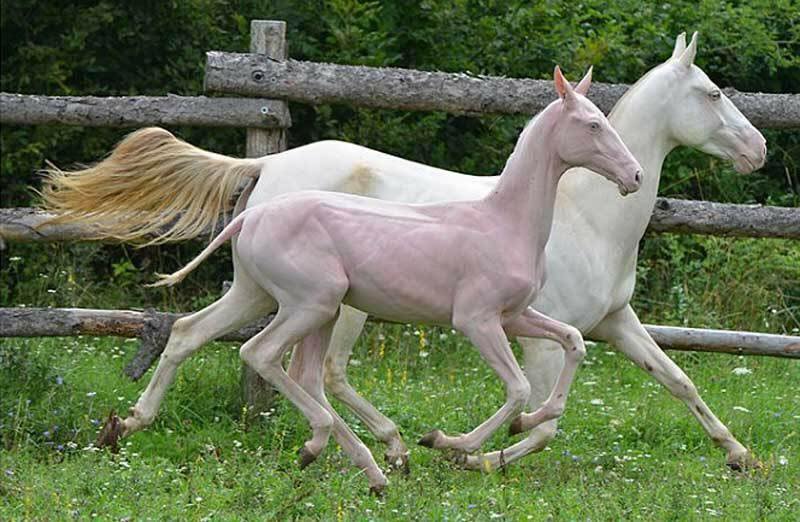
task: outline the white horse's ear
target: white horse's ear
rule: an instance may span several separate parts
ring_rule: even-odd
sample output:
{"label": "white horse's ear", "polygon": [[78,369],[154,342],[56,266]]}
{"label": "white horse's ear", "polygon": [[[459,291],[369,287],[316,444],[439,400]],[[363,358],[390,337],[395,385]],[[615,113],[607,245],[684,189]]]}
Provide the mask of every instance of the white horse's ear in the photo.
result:
{"label": "white horse's ear", "polygon": [[672,54],[671,59],[678,59],[682,55],[686,48],[686,33],[682,32],[677,36]]}
{"label": "white horse's ear", "polygon": [[684,52],[681,55],[678,61],[687,68],[691,67],[693,65],[696,54],[697,48],[697,42],[698,32],[694,32],[691,41]]}
{"label": "white horse's ear", "polygon": [[558,93],[559,97],[566,101],[572,98],[574,94],[572,86],[570,84],[563,75],[558,65],[556,65],[554,71],[554,83],[557,94]]}
{"label": "white horse's ear", "polygon": [[585,75],[575,88],[575,92],[577,92],[585,97],[591,84],[592,78],[592,74],[593,66],[590,66],[586,74]]}

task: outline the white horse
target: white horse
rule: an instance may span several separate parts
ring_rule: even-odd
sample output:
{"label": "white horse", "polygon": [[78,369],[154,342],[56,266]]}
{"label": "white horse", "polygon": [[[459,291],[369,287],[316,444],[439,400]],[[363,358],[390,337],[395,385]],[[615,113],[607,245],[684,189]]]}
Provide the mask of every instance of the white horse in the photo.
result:
{"label": "white horse", "polygon": [[[592,338],[608,341],[682,400],[715,443],[727,451],[727,463],[736,469],[756,463],[744,446],[738,442],[701,399],[691,379],[654,343],[629,304],[634,288],[638,245],[654,207],[663,160],[675,146],[690,146],[733,162],[739,172],[753,171],[763,164],[766,152],[764,138],[693,61],[696,51],[696,34],[687,48],[683,33],[677,37],[671,58],[645,75],[620,100],[608,118],[644,169],[644,183],[638,194],[624,199],[585,170],[577,169],[564,178],[557,195],[553,229],[547,252],[548,282],[534,305],[545,313],[573,325]],[[185,239],[216,220],[221,205],[248,176],[257,180],[247,202],[249,208],[281,194],[307,188],[354,193],[388,200],[418,203],[481,198],[495,186],[498,177],[469,176],[421,165],[356,145],[334,141],[319,142],[255,160],[230,158],[204,151],[180,141],[163,129],[145,129],[127,137],[107,159],[90,169],[73,173],[51,172],[51,187],[45,190],[46,203],[65,221],[87,221],[103,226],[98,234],[135,242],[164,226],[168,230],[154,242]],[[232,314],[240,327],[260,317],[256,303],[235,313],[215,303],[181,324],[184,335],[163,354],[149,385],[126,420],[127,434],[151,424],[178,365],[208,341],[228,331]],[[345,306],[335,327],[326,363],[326,388],[357,413],[376,437],[388,445],[386,457],[391,464],[404,465],[408,453],[395,425],[355,392],[346,380],[346,363],[367,315]],[[563,364],[561,350],[555,343],[521,338],[526,371],[532,390],[529,407],[535,410],[546,399]],[[533,429],[527,438],[501,453],[507,463],[545,447],[556,434],[555,420]],[[466,466],[476,469],[500,464],[500,452],[467,458]],[[234,253],[234,289],[246,290],[247,283]],[[514,424],[517,431],[525,428],[524,416]],[[127,219],[113,219],[123,212]]]}
{"label": "white horse", "polygon": [[[172,275],[164,276],[153,286],[172,285],[182,280],[223,243],[237,234],[235,249],[239,264],[250,279],[249,292],[225,299],[225,306],[238,313],[255,296],[260,296],[260,310],[278,313],[266,328],[243,345],[240,352],[243,359],[301,410],[312,426],[312,437],[301,449],[302,467],[316,459],[328,442],[335,423],[338,442],[368,476],[372,491],[380,491],[387,482],[371,455],[327,402],[323,389],[324,354],[342,303],[394,322],[421,322],[452,326],[467,335],[506,386],[506,403],[493,415],[469,434],[452,438],[435,429],[426,439],[431,447],[448,448],[471,453],[526,404],[531,389],[510,348],[507,335],[540,336],[560,343],[567,358],[548,400],[530,418],[531,427],[561,416],[569,389],[586,350],[579,330],[527,308],[544,284],[544,250],[550,234],[557,187],[562,176],[570,167],[585,166],[616,183],[623,195],[637,191],[641,182],[641,168],[600,110],[581,94],[590,86],[590,72],[574,92],[557,67],[553,79],[560,99],[551,103],[522,132],[494,190],[480,199],[447,203],[407,204],[332,192],[308,191],[286,194],[240,213],[197,257]],[[305,337],[324,341],[303,342],[295,351],[305,362],[293,380],[282,367],[283,354]]]}

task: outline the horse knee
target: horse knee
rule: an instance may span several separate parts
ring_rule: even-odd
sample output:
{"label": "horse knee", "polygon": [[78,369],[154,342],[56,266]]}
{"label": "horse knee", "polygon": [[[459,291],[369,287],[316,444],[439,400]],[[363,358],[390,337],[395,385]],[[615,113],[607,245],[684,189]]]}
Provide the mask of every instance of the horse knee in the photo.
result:
{"label": "horse knee", "polygon": [[579,362],[583,360],[586,354],[585,344],[581,332],[576,328],[568,325],[564,337],[564,348],[568,357],[573,360]]}
{"label": "horse knee", "polygon": [[507,391],[507,400],[515,410],[519,410],[523,409],[529,398],[531,393],[531,387],[527,380],[523,379],[509,384]]}
{"label": "horse knee", "polygon": [[348,384],[345,372],[337,368],[335,369],[326,364],[324,374],[324,381],[325,389],[337,397],[346,392]]}

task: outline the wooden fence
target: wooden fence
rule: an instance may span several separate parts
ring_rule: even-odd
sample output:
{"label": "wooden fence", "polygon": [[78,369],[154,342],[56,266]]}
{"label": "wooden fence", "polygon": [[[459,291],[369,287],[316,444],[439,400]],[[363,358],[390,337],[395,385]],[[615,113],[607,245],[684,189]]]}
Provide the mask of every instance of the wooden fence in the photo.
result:
{"label": "wooden fence", "polygon": [[[292,125],[287,100],[316,104],[339,103],[365,107],[416,110],[435,110],[474,115],[487,113],[532,114],[544,108],[553,98],[551,82],[388,68],[374,68],[287,60],[284,22],[252,21],[250,54],[207,52],[205,91],[251,97],[59,97],[0,93],[0,123],[20,125],[59,124],[93,126],[115,126],[178,125],[247,127],[247,156],[255,157],[286,149],[286,129]],[[106,335],[141,338],[143,346],[125,371],[134,379],[142,375],[162,350],[175,315],[149,311],[2,308],[0,312],[0,337]],[[648,231],[800,239],[800,209],[658,198]],[[800,358],[800,337],[754,333],[647,325],[648,330],[663,348]],[[75,225],[40,226],[48,216],[35,208],[0,209],[0,249],[6,241],[79,241],[88,239],[87,228]],[[726,88],[726,94],[755,125],[764,128],[800,128],[800,95],[745,93]],[[607,113],[629,86],[594,82],[591,98]],[[243,379],[247,402],[259,406],[271,393],[259,378],[246,370]],[[224,338],[237,341],[247,339],[263,325],[263,321]]]}

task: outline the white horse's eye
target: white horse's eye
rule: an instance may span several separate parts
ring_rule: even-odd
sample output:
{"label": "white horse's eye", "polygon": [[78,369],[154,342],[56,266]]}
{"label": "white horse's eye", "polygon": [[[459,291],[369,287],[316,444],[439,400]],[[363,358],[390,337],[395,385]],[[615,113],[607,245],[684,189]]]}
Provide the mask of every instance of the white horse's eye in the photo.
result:
{"label": "white horse's eye", "polygon": [[716,101],[720,99],[721,98],[721,94],[719,90],[715,89],[715,90],[710,91],[708,95],[712,100]]}
{"label": "white horse's eye", "polygon": [[597,122],[594,121],[589,124],[590,128],[593,132],[596,132],[600,130],[600,124]]}

